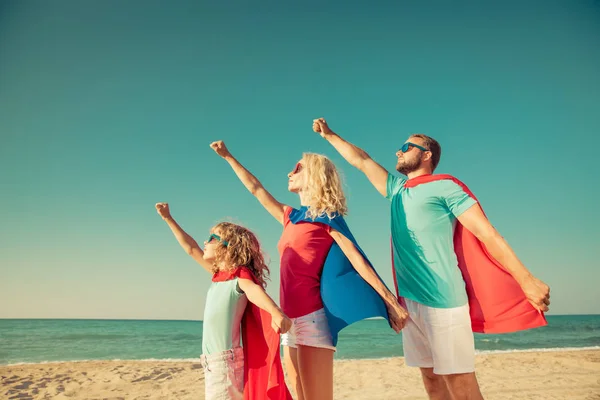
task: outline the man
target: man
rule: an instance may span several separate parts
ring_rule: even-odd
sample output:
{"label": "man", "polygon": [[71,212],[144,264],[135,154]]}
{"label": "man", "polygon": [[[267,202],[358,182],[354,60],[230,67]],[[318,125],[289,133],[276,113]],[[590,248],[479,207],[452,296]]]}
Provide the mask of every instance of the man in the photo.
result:
{"label": "man", "polygon": [[[343,139],[329,128],[325,120],[321,118],[313,121],[313,129],[329,142],[349,163],[363,172],[379,192],[391,201],[393,260],[398,294],[404,298],[410,319],[403,331],[403,345],[406,365],[420,368],[426,390],[430,399],[483,399],[474,371],[475,354],[473,330],[477,323],[478,332],[505,332],[530,328],[547,324],[542,314],[549,309],[549,287],[532,275],[520,261],[507,243],[492,226],[474,197],[463,184],[451,176],[432,175],[440,160],[441,148],[437,141],[425,135],[412,135],[396,153],[397,161],[396,170],[407,176],[408,180],[391,174],[372,159],[366,152]],[[479,252],[484,252],[495,264],[490,271],[500,279],[507,277],[506,291],[497,281],[491,282],[493,290],[473,292],[471,286],[480,266],[476,265],[472,275],[458,267],[466,260],[462,253],[463,242],[457,242],[455,234],[463,230],[480,243]],[[501,316],[491,322],[482,310],[481,323],[475,321],[473,310],[491,293],[504,298],[504,303],[496,313]],[[522,297],[521,307],[527,308],[526,312],[518,309],[512,321],[506,321],[505,314],[516,307],[518,295]],[[489,307],[498,307],[498,299],[494,299]],[[517,320],[526,314],[526,320]],[[462,249],[455,249],[456,242]],[[513,284],[517,291],[509,287]]]}

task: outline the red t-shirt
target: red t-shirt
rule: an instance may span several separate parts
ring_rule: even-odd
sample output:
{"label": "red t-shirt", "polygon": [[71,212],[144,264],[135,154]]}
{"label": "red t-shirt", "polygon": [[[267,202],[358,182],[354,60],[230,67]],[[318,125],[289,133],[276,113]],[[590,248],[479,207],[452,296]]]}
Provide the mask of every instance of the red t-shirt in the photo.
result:
{"label": "red t-shirt", "polygon": [[278,249],[281,257],[280,270],[281,281],[280,288],[280,300],[282,309],[288,317],[295,318],[303,316],[323,308],[320,292],[320,284],[322,269],[326,258],[334,239],[329,235],[330,227],[323,223],[301,222],[294,224],[288,219],[293,208],[289,207],[284,212],[284,229],[278,244]]}

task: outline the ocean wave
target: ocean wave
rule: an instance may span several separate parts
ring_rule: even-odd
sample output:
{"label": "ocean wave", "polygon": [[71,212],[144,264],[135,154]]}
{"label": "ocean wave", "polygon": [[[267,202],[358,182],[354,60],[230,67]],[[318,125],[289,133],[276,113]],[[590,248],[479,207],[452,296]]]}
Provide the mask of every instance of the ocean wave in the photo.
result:
{"label": "ocean wave", "polygon": [[490,354],[513,353],[520,353],[543,352],[548,352],[571,351],[579,351],[600,350],[600,346],[589,346],[585,347],[564,347],[542,348],[518,349],[496,350],[476,350],[476,354]]}
{"label": "ocean wave", "polygon": [[[199,363],[201,358],[173,358],[159,359],[151,358],[149,359],[97,359],[75,360],[61,360],[51,361],[29,362],[20,362],[4,364],[0,364],[1,367],[26,365],[43,364],[77,363],[94,362],[170,362],[174,363],[178,362],[195,363]],[[543,348],[520,349],[500,350],[476,350],[477,355],[512,353],[556,352],[567,351],[581,351],[600,350],[600,346],[589,346],[587,347],[565,347]],[[336,359],[335,362],[346,362],[360,360],[376,360],[400,358],[403,356],[394,356],[390,357],[369,358],[357,359],[348,358],[340,359]]]}
{"label": "ocean wave", "polygon": [[49,364],[74,363],[99,362],[174,362],[184,362],[199,363],[201,358],[175,358],[157,359],[151,358],[149,359],[96,359],[74,360],[58,360],[50,361],[28,362],[20,362],[4,364],[0,364],[0,366],[15,366],[26,365]]}

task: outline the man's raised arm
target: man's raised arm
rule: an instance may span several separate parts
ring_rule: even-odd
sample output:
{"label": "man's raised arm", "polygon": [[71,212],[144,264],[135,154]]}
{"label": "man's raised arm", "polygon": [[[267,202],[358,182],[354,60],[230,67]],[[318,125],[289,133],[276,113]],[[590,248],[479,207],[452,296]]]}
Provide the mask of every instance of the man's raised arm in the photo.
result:
{"label": "man's raised arm", "polygon": [[388,171],[372,159],[365,151],[342,138],[331,130],[323,118],[313,120],[313,130],[318,133],[324,138],[353,166],[357,168],[365,174],[381,195],[387,196],[387,185]]}

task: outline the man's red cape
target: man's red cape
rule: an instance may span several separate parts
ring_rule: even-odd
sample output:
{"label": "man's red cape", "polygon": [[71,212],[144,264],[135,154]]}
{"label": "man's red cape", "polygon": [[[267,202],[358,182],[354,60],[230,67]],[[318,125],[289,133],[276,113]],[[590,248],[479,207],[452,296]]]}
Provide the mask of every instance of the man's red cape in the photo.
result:
{"label": "man's red cape", "polygon": [[[244,358],[244,400],[293,400],[286,385],[280,355],[280,335],[271,328],[271,315],[249,301],[242,319],[241,331],[242,335]],[[213,276],[213,281],[227,281],[235,278],[248,279],[258,284],[256,279],[249,269],[241,267],[232,272],[221,271]]]}
{"label": "man's red cape", "polygon": [[[473,331],[480,333],[505,333],[519,331],[548,325],[544,315],[533,307],[516,281],[488,252],[483,244],[457,221],[454,237],[454,248],[466,287],[469,303]],[[461,186],[466,193],[475,200],[477,199],[464,183],[450,175],[426,175],[407,180],[404,186],[409,189],[418,185],[440,180],[450,180]],[[393,266],[393,275],[397,293],[399,297],[395,271]],[[392,244],[392,267],[394,261]]]}

